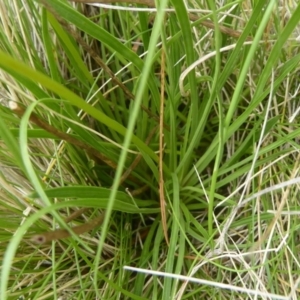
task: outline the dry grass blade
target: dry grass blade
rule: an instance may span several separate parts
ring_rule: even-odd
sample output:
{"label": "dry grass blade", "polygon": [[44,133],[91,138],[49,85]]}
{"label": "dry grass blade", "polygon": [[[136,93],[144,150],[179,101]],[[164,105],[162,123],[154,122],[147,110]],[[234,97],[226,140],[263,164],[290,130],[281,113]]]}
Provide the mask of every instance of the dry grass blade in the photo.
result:
{"label": "dry grass blade", "polygon": [[[87,0],[69,0],[73,2],[84,3],[104,3],[108,4],[113,3],[124,3],[133,4],[144,5],[152,8],[156,7],[155,2],[156,1],[150,0],[120,0],[122,1],[114,0],[101,0],[103,1],[95,0],[91,0],[93,1]],[[220,31],[225,34],[232,37],[236,38],[240,38],[241,32],[222,25],[218,25]],[[206,20],[204,20],[200,23],[204,26],[211,29],[215,29],[215,25],[212,21]],[[189,13],[189,17],[191,21],[196,21],[200,18],[197,15]],[[250,36],[247,40],[251,40]]]}
{"label": "dry grass blade", "polygon": [[164,235],[166,241],[169,246],[169,240],[168,236],[166,210],[166,206],[164,192],[164,186],[163,167],[163,163],[164,141],[163,124],[164,114],[164,108],[165,86],[165,53],[163,49],[162,48],[161,57],[161,71],[160,73],[161,77],[160,110],[160,123],[159,146],[159,187],[160,203],[162,223]]}
{"label": "dry grass blade", "polygon": [[[36,235],[31,238],[31,241],[37,244],[43,244],[48,243],[55,240],[59,240],[70,237],[71,236],[70,232],[65,229],[57,229],[57,230],[46,232]],[[71,228],[74,233],[74,234],[79,235],[92,230],[102,224],[105,215],[103,212],[100,216],[94,219],[90,222],[85,223],[81,225]]]}

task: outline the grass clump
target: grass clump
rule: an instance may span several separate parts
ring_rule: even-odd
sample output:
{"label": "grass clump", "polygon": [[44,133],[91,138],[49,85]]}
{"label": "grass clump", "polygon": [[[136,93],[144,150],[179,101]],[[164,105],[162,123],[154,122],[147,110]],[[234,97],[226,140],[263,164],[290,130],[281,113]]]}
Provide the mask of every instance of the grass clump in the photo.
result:
{"label": "grass clump", "polygon": [[[1,243],[0,251],[2,258],[0,299],[200,299],[243,299],[251,299],[257,295],[264,299],[296,299],[299,279],[298,238],[298,198],[299,168],[297,106],[299,62],[298,43],[300,6],[296,2],[287,4],[274,1],[207,2],[204,6],[192,1],[125,1],[114,5],[58,0],[44,1],[4,0],[0,5],[0,75],[2,103],[0,113],[1,159]],[[129,270],[127,266],[139,268],[139,272]],[[165,275],[151,271],[163,271]]]}

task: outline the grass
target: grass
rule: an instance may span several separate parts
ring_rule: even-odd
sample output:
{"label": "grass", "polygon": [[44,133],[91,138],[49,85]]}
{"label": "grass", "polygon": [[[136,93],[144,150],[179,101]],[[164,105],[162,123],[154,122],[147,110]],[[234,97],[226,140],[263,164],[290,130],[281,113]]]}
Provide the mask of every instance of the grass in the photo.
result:
{"label": "grass", "polygon": [[298,220],[300,204],[298,194],[299,178],[298,124],[299,56],[298,51],[300,6],[296,2],[260,1],[207,1],[204,7],[195,1],[160,1],[157,13],[153,1],[95,5],[59,0],[43,1],[3,0],[0,5],[0,71],[1,93],[0,130],[1,143],[0,252],[2,258],[0,299],[200,299],[297,299],[299,291]]}

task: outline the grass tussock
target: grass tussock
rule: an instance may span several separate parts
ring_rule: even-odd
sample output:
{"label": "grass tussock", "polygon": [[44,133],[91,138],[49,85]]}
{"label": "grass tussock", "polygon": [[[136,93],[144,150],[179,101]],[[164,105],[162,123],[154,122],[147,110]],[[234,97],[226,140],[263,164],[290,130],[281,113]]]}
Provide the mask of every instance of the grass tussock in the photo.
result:
{"label": "grass tussock", "polygon": [[299,195],[299,103],[299,23],[300,5],[295,1],[244,1],[240,2],[190,1],[123,1],[86,4],[94,1],[36,0],[3,0],[0,4],[0,159],[0,211],[1,299],[258,299],[297,299],[299,295]]}

